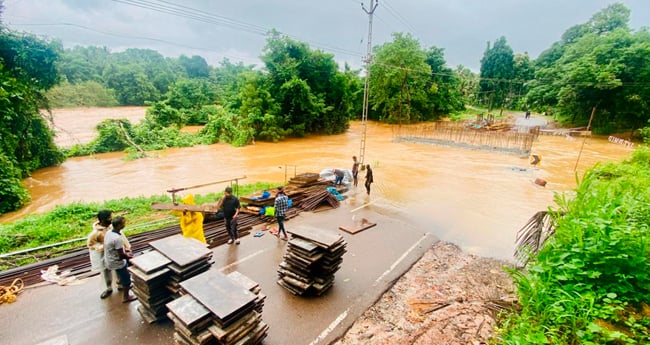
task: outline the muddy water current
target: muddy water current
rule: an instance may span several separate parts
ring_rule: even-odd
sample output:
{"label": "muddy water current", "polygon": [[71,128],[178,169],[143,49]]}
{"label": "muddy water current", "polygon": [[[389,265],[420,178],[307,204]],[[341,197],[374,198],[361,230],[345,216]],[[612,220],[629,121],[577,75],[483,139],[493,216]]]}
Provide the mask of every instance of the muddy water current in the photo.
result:
{"label": "muddy water current", "polygon": [[[455,243],[472,253],[511,261],[517,232],[535,212],[554,206],[553,193],[569,191],[576,187],[576,178],[598,162],[619,161],[628,157],[632,149],[608,142],[607,138],[569,139],[559,136],[542,136],[533,144],[532,153],[542,156],[539,167],[531,167],[529,158],[516,155],[408,142],[393,141],[396,126],[368,123],[365,160],[373,168],[375,181],[370,197],[363,190],[363,171],[360,180],[359,187],[348,192],[345,202],[352,210],[366,204],[365,209],[393,217],[418,231],[429,232],[441,239]],[[40,170],[24,181],[34,200],[21,210],[1,217],[0,222],[11,222],[32,213],[46,212],[58,205],[78,201],[91,202],[120,198],[163,194],[169,189],[246,176],[240,183],[267,182],[282,183],[296,173],[315,172],[334,167],[351,168],[351,155],[359,155],[362,125],[354,121],[344,135],[317,136],[274,143],[261,142],[241,148],[220,144],[154,152],[147,158],[127,161],[121,152],[69,159],[60,166]],[[68,145],[72,142],[87,142],[94,135],[93,126],[104,117],[127,117],[133,121],[144,116],[144,107],[55,111],[54,117],[59,133],[57,138],[59,145]],[[199,194],[222,190],[225,185],[218,184],[190,191]],[[549,183],[544,188],[533,182],[538,177]],[[341,224],[324,224],[334,230]]]}

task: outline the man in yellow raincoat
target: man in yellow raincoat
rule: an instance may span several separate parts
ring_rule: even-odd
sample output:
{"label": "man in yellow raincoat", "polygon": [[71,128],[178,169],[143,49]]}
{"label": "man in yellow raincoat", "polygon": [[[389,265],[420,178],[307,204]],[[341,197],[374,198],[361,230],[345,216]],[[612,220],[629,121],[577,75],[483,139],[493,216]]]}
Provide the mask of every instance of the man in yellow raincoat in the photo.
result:
{"label": "man in yellow raincoat", "polygon": [[[202,212],[196,212],[184,210],[185,211],[173,211],[180,216],[180,226],[182,231],[182,235],[185,237],[197,239],[203,243],[207,243],[204,235],[203,226],[203,221],[204,217]],[[190,194],[181,199],[183,204],[191,205],[195,205],[194,195]]]}

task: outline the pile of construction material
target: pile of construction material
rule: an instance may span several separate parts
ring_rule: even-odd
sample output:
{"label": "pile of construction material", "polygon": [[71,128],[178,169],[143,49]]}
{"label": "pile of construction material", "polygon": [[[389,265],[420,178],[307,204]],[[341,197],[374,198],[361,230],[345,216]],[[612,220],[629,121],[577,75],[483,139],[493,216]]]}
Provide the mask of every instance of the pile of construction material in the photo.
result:
{"label": "pile of construction material", "polygon": [[255,310],[261,315],[263,309],[265,298],[266,300],[266,295],[261,293],[261,288],[259,284],[237,271],[233,271],[227,275],[230,279],[239,284],[249,291],[256,295],[255,306]]}
{"label": "pile of construction material", "polygon": [[327,187],[333,186],[332,182],[321,178],[319,174],[315,173],[304,173],[291,178],[286,189],[287,195],[294,200],[294,204],[298,208],[304,211],[313,211],[322,206],[328,206],[332,208],[337,208],[340,204],[339,200],[334,195],[327,191]]}
{"label": "pile of construction material", "polygon": [[[174,323],[174,342],[179,345],[216,344],[226,345],[235,344],[241,345],[260,344],[267,335],[268,327],[262,320],[261,316],[262,298],[260,301],[259,286],[248,278],[238,273],[227,276],[215,270],[210,270],[181,283],[183,296],[167,304],[169,311],[168,316]],[[250,290],[257,290],[257,295]]]}
{"label": "pile of construction material", "polygon": [[302,226],[289,231],[292,237],[288,244],[288,248],[278,269],[279,279],[277,283],[296,295],[313,295],[320,296],[332,286],[334,281],[334,274],[340,267],[343,255],[346,251],[346,243],[341,235],[336,232],[307,226]]}
{"label": "pile of construction material", "polygon": [[180,297],[180,282],[191,278],[210,269],[212,263],[212,251],[208,249],[206,245],[195,239],[183,237],[182,235],[174,235],[149,243],[154,249],[131,260],[132,266],[128,268],[132,275],[134,283],[133,291],[140,303],[137,309],[146,322],[153,323],[165,319],[167,312],[166,304],[172,299]]}
{"label": "pile of construction material", "polygon": [[[41,272],[52,266],[57,265],[61,271],[69,271],[71,275],[83,278],[97,274],[90,269],[88,249],[84,246],[80,248],[67,249],[65,255],[40,261],[36,263],[18,267],[0,272],[0,285],[8,286],[17,278],[23,279],[25,285],[28,286],[42,282]],[[315,173],[304,173],[292,178],[285,190],[294,205],[289,208],[285,219],[291,219],[302,211],[312,211],[325,210],[338,207],[340,203],[338,199],[324,189],[329,186],[333,186],[332,182],[322,179]],[[179,223],[133,235],[128,236],[134,254],[151,250],[150,242],[165,237],[182,233]],[[207,213],[204,222],[204,235],[211,248],[224,244],[229,239],[223,219],[215,219],[209,220],[207,216],[213,214]],[[241,213],[238,218],[239,238],[248,235],[253,226],[275,221],[273,217],[263,216],[253,211],[253,214]],[[160,204],[156,204],[158,208],[174,209],[180,211],[191,205],[171,205],[164,206]],[[23,255],[14,255],[6,262],[12,263],[19,262],[20,257],[32,257],[34,253],[27,253]],[[274,201],[274,191],[269,191],[272,197],[268,201]],[[204,207],[200,205],[192,205],[196,207]]]}
{"label": "pile of construction material", "polygon": [[143,318],[150,323],[164,319],[167,310],[165,304],[174,299],[167,287],[171,270],[166,266],[172,262],[167,257],[163,256],[160,252],[153,250],[130,260],[132,265],[128,269],[131,273],[133,284],[132,290],[138,299],[140,303],[138,310]]}
{"label": "pile of construction material", "polygon": [[313,186],[328,186],[332,184],[331,182],[320,178],[320,175],[316,173],[304,173],[295,176],[289,180],[287,189],[307,188]]}

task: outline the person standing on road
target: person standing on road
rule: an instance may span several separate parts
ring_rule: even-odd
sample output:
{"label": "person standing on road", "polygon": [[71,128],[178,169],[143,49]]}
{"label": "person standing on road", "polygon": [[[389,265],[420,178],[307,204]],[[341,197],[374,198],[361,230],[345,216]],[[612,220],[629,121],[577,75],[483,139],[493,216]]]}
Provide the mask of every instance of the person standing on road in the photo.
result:
{"label": "person standing on road", "polygon": [[354,187],[357,187],[358,181],[358,177],[359,167],[360,163],[357,162],[357,157],[355,156],[352,157],[353,161],[352,172],[353,179],[353,183]]}
{"label": "person standing on road", "polygon": [[136,297],[130,294],[131,282],[131,277],[127,267],[130,256],[125,252],[121,234],[122,229],[126,226],[126,222],[125,218],[121,216],[116,216],[112,221],[112,229],[105,234],[104,241],[104,257],[106,268],[114,270],[123,287],[123,294],[122,303],[128,303],[136,299]]}
{"label": "person standing on road", "polygon": [[366,168],[365,187],[368,195],[370,195],[371,188],[371,184],[374,182],[373,177],[373,172],[369,164],[365,166],[367,167]]}
{"label": "person standing on road", "polygon": [[238,198],[232,194],[232,188],[229,186],[225,188],[223,199],[220,200],[218,208],[223,210],[223,214],[225,219],[225,223],[228,234],[230,238],[226,243],[230,244],[234,243],[239,245],[240,241],[238,238],[237,221],[238,215],[241,207],[240,202]]}
{"label": "person standing on road", "polygon": [[87,246],[89,250],[89,254],[92,271],[101,272],[106,288],[100,296],[101,299],[105,299],[113,292],[112,287],[112,273],[110,269],[107,269],[104,263],[104,239],[106,232],[112,230],[111,224],[112,218],[112,210],[100,210],[97,215],[97,221],[92,224],[92,230],[87,239]]}
{"label": "person standing on road", "polygon": [[[274,208],[275,216],[277,220],[279,229],[278,233],[278,237],[284,240],[289,240],[284,226],[284,219],[289,206],[288,205],[288,197],[285,192],[283,186],[278,187],[278,188],[274,203]],[[284,234],[284,237],[281,237],[281,234]]]}
{"label": "person standing on road", "polygon": [[[87,239],[87,248],[88,246],[91,265],[91,269],[96,272],[100,272],[104,280],[106,288],[99,297],[103,299],[107,297],[113,293],[112,284],[112,271],[105,266],[104,261],[104,241],[106,233],[112,230],[112,211],[104,209],[98,212],[96,222],[92,224],[92,230]],[[120,232],[122,240],[123,247],[128,254],[131,250],[131,246],[128,240],[124,234]],[[122,290],[121,281],[117,280],[118,290]]]}

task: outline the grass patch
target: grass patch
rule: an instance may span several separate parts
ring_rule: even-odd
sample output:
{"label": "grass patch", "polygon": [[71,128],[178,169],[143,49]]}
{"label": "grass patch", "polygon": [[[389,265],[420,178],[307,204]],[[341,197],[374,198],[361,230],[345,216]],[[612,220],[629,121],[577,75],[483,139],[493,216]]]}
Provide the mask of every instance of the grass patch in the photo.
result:
{"label": "grass patch", "polygon": [[[84,238],[90,233],[92,224],[96,219],[97,212],[102,209],[111,209],[117,214],[124,214],[127,220],[126,234],[130,235],[164,227],[178,222],[178,218],[169,211],[154,210],[150,208],[152,202],[171,202],[171,197],[167,195],[158,195],[146,197],[126,198],[107,201],[103,203],[74,203],[58,206],[53,210],[47,213],[31,215],[9,224],[0,224],[0,254],[8,253],[57,243],[79,238]],[[253,184],[239,185],[239,195],[245,195],[278,186],[275,184],[259,182]],[[194,196],[197,204],[214,202],[224,194],[220,192]],[[85,247],[85,241],[81,241],[69,247]]]}

